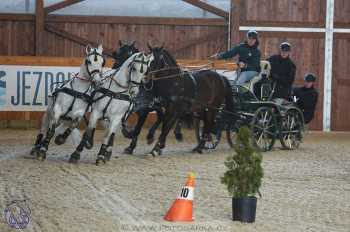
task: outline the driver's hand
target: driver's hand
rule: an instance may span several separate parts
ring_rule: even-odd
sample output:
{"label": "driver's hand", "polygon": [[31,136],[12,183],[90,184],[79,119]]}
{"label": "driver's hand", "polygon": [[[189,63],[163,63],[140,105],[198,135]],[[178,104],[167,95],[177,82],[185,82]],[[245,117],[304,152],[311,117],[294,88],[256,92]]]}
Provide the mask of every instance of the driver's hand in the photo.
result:
{"label": "driver's hand", "polygon": [[219,53],[216,53],[212,55],[208,58],[211,59],[218,59],[219,55]]}
{"label": "driver's hand", "polygon": [[244,62],[240,61],[239,64],[239,66],[241,69],[246,67],[246,64]]}

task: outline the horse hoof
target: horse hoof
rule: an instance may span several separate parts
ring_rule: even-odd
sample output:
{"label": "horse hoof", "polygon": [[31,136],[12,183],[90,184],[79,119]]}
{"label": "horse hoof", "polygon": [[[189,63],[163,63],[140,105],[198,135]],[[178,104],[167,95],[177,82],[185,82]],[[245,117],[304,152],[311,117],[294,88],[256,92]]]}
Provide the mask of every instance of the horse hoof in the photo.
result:
{"label": "horse hoof", "polygon": [[112,153],[110,150],[108,153],[107,151],[105,155],[106,161],[110,161],[110,160]]}
{"label": "horse hoof", "polygon": [[153,150],[149,153],[154,157],[163,155],[162,154],[162,151],[160,150]]}
{"label": "horse hoof", "polygon": [[39,150],[36,155],[37,160],[42,161],[44,161],[46,158],[46,151],[42,150]]}
{"label": "horse hoof", "polygon": [[30,154],[32,156],[37,156],[38,152],[38,149],[35,147],[31,149]]}
{"label": "horse hoof", "polygon": [[178,142],[183,142],[183,134],[181,133],[175,133],[175,137]]}
{"label": "horse hoof", "polygon": [[149,145],[153,143],[154,141],[154,137],[153,136],[151,137],[152,136],[147,136],[147,144]]}
{"label": "horse hoof", "polygon": [[60,145],[64,144],[66,140],[63,135],[58,135],[56,136],[54,141],[56,145]]}
{"label": "horse hoof", "polygon": [[197,147],[192,150],[193,153],[197,153],[202,154],[203,153],[201,148]]}
{"label": "horse hoof", "polygon": [[101,164],[105,164],[106,162],[104,157],[103,156],[99,156],[96,161],[96,166],[99,166]]}
{"label": "horse hoof", "polygon": [[126,147],[128,148],[124,149],[123,153],[128,155],[132,155],[133,153],[133,149],[129,147]]}
{"label": "horse hoof", "polygon": [[80,159],[80,154],[78,153],[73,152],[75,153],[71,154],[69,161],[69,163],[76,164],[77,164]]}
{"label": "horse hoof", "polygon": [[93,143],[91,143],[87,141],[86,142],[84,146],[86,149],[91,150],[93,146]]}

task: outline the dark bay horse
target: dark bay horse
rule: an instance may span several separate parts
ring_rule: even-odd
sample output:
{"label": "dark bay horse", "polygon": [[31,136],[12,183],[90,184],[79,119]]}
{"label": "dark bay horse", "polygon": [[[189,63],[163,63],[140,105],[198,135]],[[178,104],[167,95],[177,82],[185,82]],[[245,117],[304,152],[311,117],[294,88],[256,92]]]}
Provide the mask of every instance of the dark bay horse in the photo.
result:
{"label": "dark bay horse", "polygon": [[146,80],[153,84],[154,95],[163,99],[163,106],[165,109],[165,113],[163,121],[162,130],[158,140],[151,152],[152,156],[161,155],[162,150],[165,146],[167,135],[177,120],[187,114],[191,114],[202,119],[204,122],[203,135],[201,140],[197,146],[192,150],[201,154],[207,139],[208,141],[210,132],[214,126],[216,114],[219,107],[225,104],[226,110],[231,110],[233,106],[232,97],[232,91],[226,78],[211,70],[201,70],[197,72],[191,73],[183,71],[178,65],[175,59],[171,56],[169,52],[162,47],[157,47],[153,48],[148,45],[154,56],[154,60],[150,66],[150,71]]}

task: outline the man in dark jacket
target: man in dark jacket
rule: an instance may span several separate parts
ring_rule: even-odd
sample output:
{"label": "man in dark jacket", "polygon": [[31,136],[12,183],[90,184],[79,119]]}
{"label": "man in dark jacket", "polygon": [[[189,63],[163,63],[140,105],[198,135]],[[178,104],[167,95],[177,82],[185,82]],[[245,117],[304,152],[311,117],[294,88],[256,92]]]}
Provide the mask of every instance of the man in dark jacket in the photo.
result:
{"label": "man in dark jacket", "polygon": [[316,80],[316,79],[315,75],[311,74],[307,74],[304,78],[304,86],[302,87],[297,87],[293,89],[293,95],[297,98],[296,102],[298,106],[303,112],[305,124],[307,124],[313,119],[316,106],[318,97],[318,93],[317,89],[314,88],[314,84]]}
{"label": "man in dark jacket", "polygon": [[291,45],[287,42],[283,42],[280,46],[280,54],[271,56],[268,60],[271,65],[271,77],[274,83],[275,87],[274,91],[273,98],[282,98],[287,100],[290,98],[292,85],[295,79],[296,67],[292,60],[289,57],[291,49]]}
{"label": "man in dark jacket", "polygon": [[224,52],[214,55],[214,58],[221,59],[225,59],[232,58],[238,55],[239,57],[239,67],[241,68],[241,72],[236,82],[236,84],[240,85],[244,83],[249,81],[259,74],[260,70],[260,63],[261,53],[258,47],[259,43],[258,38],[258,33],[254,30],[250,30],[247,34],[247,40],[243,43],[242,43],[228,51]]}

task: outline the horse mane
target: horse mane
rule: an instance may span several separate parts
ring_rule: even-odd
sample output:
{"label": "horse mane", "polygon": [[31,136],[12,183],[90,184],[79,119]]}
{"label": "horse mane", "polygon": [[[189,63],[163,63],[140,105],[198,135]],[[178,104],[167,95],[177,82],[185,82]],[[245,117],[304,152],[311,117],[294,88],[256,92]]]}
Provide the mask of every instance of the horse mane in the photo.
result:
{"label": "horse mane", "polygon": [[178,65],[174,57],[165,49],[162,50],[162,51],[167,63],[169,63],[167,64],[171,66],[175,66],[177,67]]}

